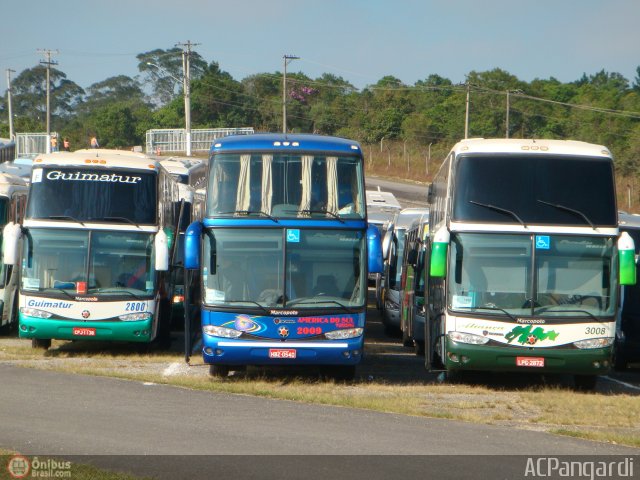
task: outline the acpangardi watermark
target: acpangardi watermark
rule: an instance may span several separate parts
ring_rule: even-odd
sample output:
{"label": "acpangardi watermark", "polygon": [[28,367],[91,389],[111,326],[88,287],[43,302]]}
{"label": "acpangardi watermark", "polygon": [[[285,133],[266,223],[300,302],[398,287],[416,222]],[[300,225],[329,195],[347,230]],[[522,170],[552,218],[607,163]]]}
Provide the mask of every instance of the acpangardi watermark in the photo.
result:
{"label": "acpangardi watermark", "polygon": [[556,457],[547,457],[531,458],[527,459],[524,477],[584,478],[590,480],[612,478],[633,478],[634,474],[634,459],[630,457],[608,461],[589,461],[567,460]]}
{"label": "acpangardi watermark", "polygon": [[12,478],[22,479],[23,478],[71,478],[71,462],[52,459],[40,459],[34,456],[31,460],[23,455],[15,455],[8,460],[7,469]]}

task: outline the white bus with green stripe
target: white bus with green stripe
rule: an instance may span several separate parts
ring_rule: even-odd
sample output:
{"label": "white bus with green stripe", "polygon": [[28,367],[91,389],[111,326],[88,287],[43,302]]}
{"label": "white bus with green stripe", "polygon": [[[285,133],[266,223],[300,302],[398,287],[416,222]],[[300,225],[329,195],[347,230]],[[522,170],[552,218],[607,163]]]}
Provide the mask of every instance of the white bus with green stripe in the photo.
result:
{"label": "white bus with green stripe", "polygon": [[425,347],[427,369],[433,371],[505,371],[527,373],[568,373],[574,375],[578,387],[593,388],[598,375],[607,373],[611,365],[620,284],[635,284],[636,277],[633,239],[618,230],[614,170],[611,153],[606,147],[574,141],[500,139],[468,139],[455,144],[429,188],[430,237],[427,243]]}
{"label": "white bus with green stripe", "polygon": [[23,224],[10,223],[4,230],[4,263],[19,268],[19,337],[32,339],[33,347],[49,348],[52,339],[151,342],[156,340],[164,346],[170,342],[169,324],[172,289],[168,273],[171,240],[175,234],[174,206],[178,193],[175,181],[154,158],[130,152],[98,149],[53,153],[36,157],[33,167],[26,215]]}

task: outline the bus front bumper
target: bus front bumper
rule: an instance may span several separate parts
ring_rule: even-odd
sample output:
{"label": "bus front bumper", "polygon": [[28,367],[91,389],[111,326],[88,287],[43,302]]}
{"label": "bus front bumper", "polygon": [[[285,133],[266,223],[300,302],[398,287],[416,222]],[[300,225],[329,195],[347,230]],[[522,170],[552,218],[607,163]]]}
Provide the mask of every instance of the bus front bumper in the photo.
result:
{"label": "bus front bumper", "polygon": [[235,365],[355,365],[359,363],[363,354],[363,337],[344,340],[328,341],[294,341],[280,342],[276,340],[272,341],[251,341],[205,336],[202,350],[204,362],[208,364]]}
{"label": "bus front bumper", "polygon": [[150,342],[152,333],[152,319],[126,322],[122,321],[92,321],[39,319],[19,314],[19,338],[44,339],[79,340],[117,341],[138,342]]}
{"label": "bus front bumper", "polygon": [[455,342],[447,338],[447,352],[445,364],[447,370],[454,370],[547,373],[566,373],[584,375],[604,375],[609,371],[612,365],[612,347],[589,349],[575,349],[525,348],[506,346],[491,346],[466,344]]}

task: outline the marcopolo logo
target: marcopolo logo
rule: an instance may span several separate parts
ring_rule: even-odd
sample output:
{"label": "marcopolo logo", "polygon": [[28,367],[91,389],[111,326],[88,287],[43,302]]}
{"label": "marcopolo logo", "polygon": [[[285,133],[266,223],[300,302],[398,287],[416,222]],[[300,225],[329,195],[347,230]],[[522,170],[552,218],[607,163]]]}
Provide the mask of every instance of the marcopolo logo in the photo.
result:
{"label": "marcopolo logo", "polygon": [[20,455],[15,455],[9,459],[7,469],[12,478],[71,478],[71,462],[67,461],[51,459],[40,459],[36,456],[31,460],[24,456]]}

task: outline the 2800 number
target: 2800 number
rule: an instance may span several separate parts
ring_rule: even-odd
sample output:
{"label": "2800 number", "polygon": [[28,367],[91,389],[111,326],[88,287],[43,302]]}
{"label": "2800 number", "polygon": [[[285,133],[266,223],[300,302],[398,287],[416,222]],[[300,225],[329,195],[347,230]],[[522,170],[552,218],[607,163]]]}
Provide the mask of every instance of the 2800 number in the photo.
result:
{"label": "2800 number", "polygon": [[142,312],[146,311],[146,303],[144,302],[127,302],[126,304],[125,311],[134,312]]}

